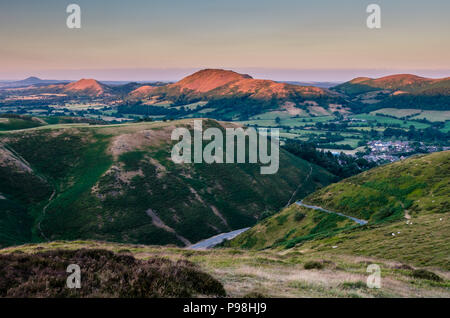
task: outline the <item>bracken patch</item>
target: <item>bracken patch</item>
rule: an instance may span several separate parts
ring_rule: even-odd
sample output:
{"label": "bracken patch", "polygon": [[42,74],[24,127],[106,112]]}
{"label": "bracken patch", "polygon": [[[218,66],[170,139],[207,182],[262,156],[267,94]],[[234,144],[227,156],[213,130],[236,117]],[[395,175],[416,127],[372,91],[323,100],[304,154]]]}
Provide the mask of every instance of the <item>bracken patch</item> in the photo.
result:
{"label": "bracken patch", "polygon": [[[70,297],[91,297],[96,298],[109,297],[132,298],[179,297],[190,297],[198,295],[206,295],[216,297],[226,296],[224,288],[218,280],[203,272],[193,263],[183,260],[175,262],[164,258],[152,258],[148,260],[137,260],[132,255],[116,254],[110,251],[97,249],[81,249],[79,250],[58,250],[34,254],[10,254],[0,255],[0,297],[53,297],[57,298]],[[78,264],[81,269],[81,289],[70,289],[66,287],[66,279],[70,274],[65,271],[69,264]]]}

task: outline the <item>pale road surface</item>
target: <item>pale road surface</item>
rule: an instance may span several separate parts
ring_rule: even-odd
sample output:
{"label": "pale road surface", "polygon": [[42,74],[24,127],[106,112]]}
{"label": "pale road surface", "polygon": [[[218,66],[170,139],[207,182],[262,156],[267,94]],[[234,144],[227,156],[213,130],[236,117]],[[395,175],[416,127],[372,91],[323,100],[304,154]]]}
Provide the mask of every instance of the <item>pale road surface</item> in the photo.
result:
{"label": "pale road surface", "polygon": [[[221,243],[226,239],[230,240],[251,228],[245,228],[226,233],[219,234],[210,238],[201,241],[192,245],[185,247],[188,249],[194,249],[194,250],[211,248]],[[316,206],[306,204],[301,201],[298,201],[294,204],[308,208],[320,211],[331,214],[336,214],[341,216],[352,220],[360,225],[364,225],[368,223],[368,221],[360,219],[337,212],[332,211]]]}
{"label": "pale road surface", "polygon": [[187,247],[185,248],[190,249],[207,249],[215,246],[221,243],[225,240],[229,240],[246,231],[250,228],[248,227],[249,228],[245,228],[226,233],[222,233],[194,244]]}
{"label": "pale road surface", "polygon": [[345,217],[354,221],[361,225],[367,224],[368,222],[368,221],[355,218],[355,217],[348,216],[341,213],[332,211],[316,206],[304,204],[302,201],[299,201],[295,203],[297,204],[297,205],[312,209],[316,210],[320,210],[320,211],[332,214],[336,214]]}

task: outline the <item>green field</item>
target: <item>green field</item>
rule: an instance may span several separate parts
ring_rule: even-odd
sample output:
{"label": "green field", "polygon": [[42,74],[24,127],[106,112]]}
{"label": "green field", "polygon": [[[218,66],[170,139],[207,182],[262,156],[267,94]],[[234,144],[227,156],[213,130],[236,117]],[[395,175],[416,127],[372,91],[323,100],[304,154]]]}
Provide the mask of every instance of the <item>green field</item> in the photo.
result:
{"label": "green field", "polygon": [[385,108],[370,112],[370,116],[371,115],[383,114],[393,116],[399,118],[405,117],[406,116],[410,116],[416,114],[420,114],[422,110],[416,109],[406,109],[388,108]]}
{"label": "green field", "polygon": [[352,116],[351,117],[365,120],[369,122],[392,125],[392,124],[396,124],[403,128],[408,128],[412,125],[413,126],[417,129],[424,129],[430,126],[429,124],[422,123],[416,122],[418,121],[407,120],[405,121],[398,119],[386,117],[367,114],[361,114]]}

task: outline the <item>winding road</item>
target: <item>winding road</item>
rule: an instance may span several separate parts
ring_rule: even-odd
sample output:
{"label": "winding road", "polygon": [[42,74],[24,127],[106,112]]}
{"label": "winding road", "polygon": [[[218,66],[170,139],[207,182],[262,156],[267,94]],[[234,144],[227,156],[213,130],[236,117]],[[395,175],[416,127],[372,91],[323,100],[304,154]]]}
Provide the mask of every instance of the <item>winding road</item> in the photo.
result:
{"label": "winding road", "polygon": [[360,219],[354,218],[356,217],[348,216],[346,215],[341,213],[328,210],[318,206],[308,205],[304,203],[301,201],[297,201],[296,203],[297,205],[312,209],[321,211],[327,213],[340,215],[341,216],[352,220],[361,225],[364,225],[368,223],[368,221]]}
{"label": "winding road", "polygon": [[225,240],[229,240],[246,231],[251,228],[247,227],[242,229],[236,230],[231,232],[223,233],[217,235],[194,244],[187,247],[185,248],[190,249],[198,250],[203,249],[207,249],[215,246],[221,243]]}
{"label": "winding road", "polygon": [[[186,247],[188,249],[198,250],[211,248],[221,243],[225,240],[229,240],[250,229],[249,227],[237,230],[231,232],[223,233],[216,235],[212,237]],[[302,202],[303,201],[298,201],[294,204],[308,208],[320,211],[331,214],[335,214],[352,220],[360,225],[364,225],[368,223],[368,221],[360,219],[337,212],[331,211],[318,206],[309,205]],[[293,199],[298,191],[304,183],[303,181],[297,188],[292,195],[286,207],[290,205]],[[309,179],[311,175],[313,169],[311,164],[310,166],[310,170],[305,180]]]}

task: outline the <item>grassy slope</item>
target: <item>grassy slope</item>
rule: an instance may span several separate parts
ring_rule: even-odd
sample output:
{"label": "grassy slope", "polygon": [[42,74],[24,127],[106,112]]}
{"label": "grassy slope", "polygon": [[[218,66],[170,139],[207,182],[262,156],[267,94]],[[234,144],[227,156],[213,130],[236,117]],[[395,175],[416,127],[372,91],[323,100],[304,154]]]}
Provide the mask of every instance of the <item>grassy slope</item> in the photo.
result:
{"label": "grassy slope", "polygon": [[313,238],[324,233],[330,234],[340,229],[352,227],[355,223],[341,216],[321,212],[309,209],[293,204],[274,216],[266,219],[260,222],[252,228],[228,243],[232,247],[254,248],[258,249],[289,244],[291,240],[301,237],[306,237]]}
{"label": "grassy slope", "polygon": [[[45,196],[35,202],[25,202],[19,196],[20,191],[15,191],[10,185],[12,178],[5,180],[0,178],[4,185],[2,192],[25,206],[34,221],[33,238],[36,242],[43,238],[37,228],[39,222],[45,236],[51,239],[69,239],[90,238],[123,242],[155,244],[183,244],[175,234],[155,226],[146,211],[151,208],[165,224],[192,242],[226,231],[254,224],[258,216],[265,210],[277,210],[287,202],[299,184],[299,180],[305,180],[310,169],[309,164],[285,152],[280,153],[280,169],[278,174],[264,176],[259,174],[259,166],[246,164],[184,165],[175,165],[168,159],[171,147],[170,133],[156,143],[143,144],[116,157],[107,149],[116,138],[131,135],[130,142],[147,131],[163,134],[173,127],[173,123],[147,123],[143,124],[95,127],[84,125],[58,125],[54,130],[52,126],[27,131],[5,134],[2,139],[13,149],[29,162],[32,168],[48,182],[34,190],[45,190]],[[330,183],[334,176],[314,166],[312,174],[299,189],[296,197],[304,197],[319,187]],[[48,202],[52,190],[57,192],[52,201]],[[189,121],[185,120],[177,123],[185,126]],[[15,243],[21,243],[28,240],[28,236]],[[48,203],[45,215],[41,212]]]}
{"label": "grassy slope", "polygon": [[427,155],[416,156],[384,166],[378,167],[324,188],[307,197],[305,202],[349,215],[375,222],[387,219],[396,219],[403,218],[406,209],[413,216],[425,213],[444,213],[450,211],[450,151],[446,151]]}
{"label": "grassy slope", "polygon": [[311,241],[298,245],[296,249],[302,251],[310,250],[311,251],[343,255],[355,255],[380,258],[394,260],[417,266],[430,266],[450,271],[450,246],[448,242],[450,227],[449,213],[444,214],[425,214],[414,218],[408,223],[404,220],[372,226],[362,227],[348,231],[343,232],[331,237]]}
{"label": "grassy slope", "polygon": [[[322,213],[324,218],[331,218],[327,214],[293,206],[261,222],[251,229],[227,243],[233,247],[260,248],[274,247],[291,248],[303,252],[323,252],[342,255],[348,254],[383,258],[405,262],[419,266],[434,266],[448,270],[450,266],[448,238],[450,232],[449,213],[449,165],[450,151],[415,157],[409,159],[373,169],[322,189],[307,197],[304,201],[352,216],[370,220],[367,226],[353,226],[347,223],[335,223],[321,232],[311,233],[321,222],[314,221],[314,214]],[[308,216],[299,222],[294,219],[299,212]],[[405,219],[405,215],[412,218],[409,221]]]}

